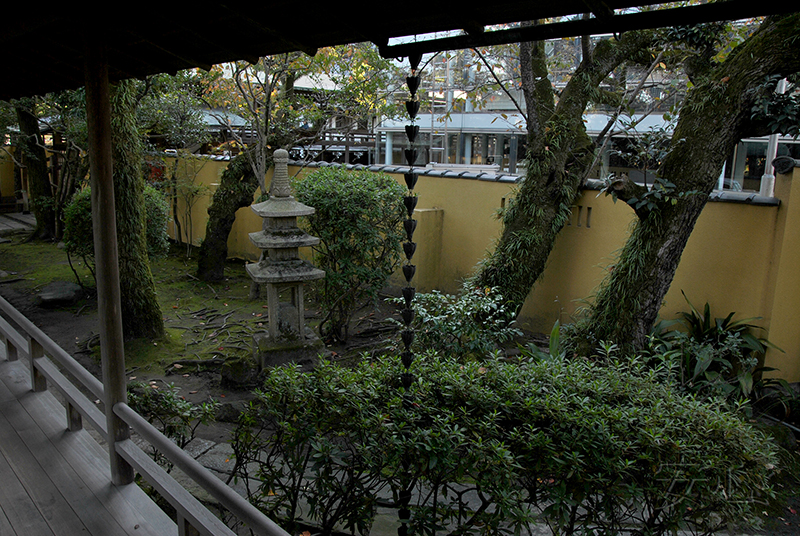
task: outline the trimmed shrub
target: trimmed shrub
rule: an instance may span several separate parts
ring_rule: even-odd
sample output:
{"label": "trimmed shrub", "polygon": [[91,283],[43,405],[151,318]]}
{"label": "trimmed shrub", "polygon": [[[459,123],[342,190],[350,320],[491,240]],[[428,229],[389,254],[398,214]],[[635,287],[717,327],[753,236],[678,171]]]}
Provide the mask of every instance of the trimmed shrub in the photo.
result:
{"label": "trimmed shrub", "polygon": [[167,224],[170,212],[169,205],[164,193],[147,183],[144,189],[145,205],[146,231],[146,238],[148,255],[150,259],[161,257],[165,256],[169,251],[169,239],[167,231]]}
{"label": "trimmed shrub", "polygon": [[415,363],[417,380],[406,394],[400,386],[401,363],[395,358],[366,359],[353,370],[326,363],[307,374],[291,368],[272,370],[256,400],[243,415],[233,437],[237,476],[258,478],[250,490],[250,500],[270,515],[281,518],[290,532],[301,519],[317,523],[326,534],[338,523],[361,534],[367,534],[380,497],[394,497],[395,508],[405,486],[413,482],[410,528],[414,534],[511,533],[528,530],[533,523],[546,523],[556,534],[666,534],[680,529],[704,534],[732,525],[746,526],[755,522],[759,499],[772,494],[767,481],[775,463],[773,448],[764,435],[718,404],[703,402],[681,395],[658,382],[653,373],[632,365],[626,370],[606,368],[590,362],[554,357],[546,361],[464,363],[428,355]]}
{"label": "trimmed shrub", "polygon": [[[76,256],[82,258],[94,275],[94,250],[91,208],[91,189],[87,187],[75,193],[64,211],[64,241],[68,257]],[[149,258],[154,258],[165,255],[169,249],[168,235],[166,227],[169,215],[169,206],[163,194],[150,185],[146,185],[144,191],[146,222],[146,238]]]}
{"label": "trimmed shrub", "polygon": [[320,324],[320,333],[324,338],[348,339],[348,323],[356,309],[367,300],[375,300],[400,262],[401,222],[404,216],[403,202],[404,188],[387,175],[361,171],[350,171],[337,167],[320,168],[294,184],[297,200],[316,209],[315,213],[302,223],[311,235],[319,237],[321,241],[314,249],[314,263],[326,272],[320,295],[320,301],[327,314]]}
{"label": "trimmed shrub", "polygon": [[[432,350],[442,355],[462,357],[484,358],[523,332],[512,325],[515,319],[514,312],[506,307],[506,302],[496,289],[475,287],[472,283],[468,282],[463,285],[461,294],[457,296],[442,293],[436,290],[426,293],[416,294],[413,303],[415,315],[412,326],[415,331],[414,347],[417,351]],[[404,298],[393,298],[388,301],[399,304],[404,304]],[[399,326],[404,326],[398,320],[390,319]]]}

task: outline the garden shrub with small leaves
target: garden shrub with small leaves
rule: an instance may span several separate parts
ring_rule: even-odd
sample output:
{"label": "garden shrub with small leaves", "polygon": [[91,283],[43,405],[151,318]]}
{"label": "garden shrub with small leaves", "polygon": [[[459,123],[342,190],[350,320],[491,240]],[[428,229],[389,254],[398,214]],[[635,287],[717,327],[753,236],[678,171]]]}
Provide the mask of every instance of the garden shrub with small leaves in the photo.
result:
{"label": "garden shrub with small leaves", "polygon": [[320,244],[314,247],[314,263],[327,273],[320,289],[320,300],[326,313],[319,327],[322,337],[347,340],[350,318],[359,306],[369,299],[375,300],[400,262],[402,231],[401,221],[405,216],[403,205],[404,188],[388,175],[362,171],[351,171],[337,167],[327,167],[318,170],[293,184],[298,201],[315,208],[315,213],[300,222],[310,234],[320,238]]}
{"label": "garden shrub with small leaves", "polygon": [[[415,331],[415,350],[433,350],[442,355],[465,357],[483,358],[495,351],[503,344],[522,334],[521,330],[513,326],[515,318],[514,311],[506,306],[506,301],[496,288],[478,287],[468,281],[463,285],[462,292],[457,296],[442,293],[436,290],[426,293],[416,294],[412,307],[415,313],[413,327]],[[404,303],[403,298],[389,300],[399,304]]]}
{"label": "garden shrub with small leaves", "polygon": [[524,354],[519,363],[497,360],[470,362],[426,353],[414,363],[415,382],[406,393],[401,386],[402,363],[395,357],[366,358],[353,369],[325,362],[308,374],[289,367],[272,370],[233,434],[237,478],[252,478],[249,500],[293,531],[303,522],[316,524],[325,535],[336,526],[367,535],[378,505],[397,507],[402,482],[413,482],[410,534],[514,534],[530,530],[533,523],[545,523],[557,534],[668,534],[681,529],[697,535],[755,522],[760,500],[772,494],[767,482],[776,462],[773,449],[766,437],[718,403],[703,402],[680,394],[659,382],[656,373],[634,362],[611,368],[583,360],[553,356],[543,361]]}
{"label": "garden shrub with small leaves", "polygon": [[[207,425],[214,421],[220,403],[214,402],[207,402],[199,404],[194,404],[186,400],[178,394],[178,389],[170,383],[162,389],[142,382],[132,382],[128,387],[128,405],[182,449],[195,437],[197,429],[200,425]],[[168,472],[172,470],[172,464],[152,446],[149,453],[154,460],[166,468]]]}

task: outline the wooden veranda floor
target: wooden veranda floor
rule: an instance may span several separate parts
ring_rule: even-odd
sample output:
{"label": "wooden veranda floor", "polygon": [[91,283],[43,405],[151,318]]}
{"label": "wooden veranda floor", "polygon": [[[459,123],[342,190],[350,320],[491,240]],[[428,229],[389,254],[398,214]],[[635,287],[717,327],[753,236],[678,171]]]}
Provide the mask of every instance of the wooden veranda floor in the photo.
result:
{"label": "wooden veranda floor", "polygon": [[73,433],[67,430],[65,409],[49,391],[33,392],[30,387],[30,374],[24,361],[8,361],[0,344],[0,536],[92,535],[105,536],[128,535],[176,535],[178,531],[175,523],[134,484],[123,486],[112,486],[107,452],[84,429]]}

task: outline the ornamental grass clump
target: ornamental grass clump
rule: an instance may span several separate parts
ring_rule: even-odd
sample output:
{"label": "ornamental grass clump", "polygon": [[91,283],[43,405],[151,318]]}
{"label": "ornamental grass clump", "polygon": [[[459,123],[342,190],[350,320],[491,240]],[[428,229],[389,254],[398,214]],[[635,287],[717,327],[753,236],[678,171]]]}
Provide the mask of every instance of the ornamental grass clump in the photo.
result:
{"label": "ornamental grass clump", "polygon": [[658,382],[654,374],[632,364],[622,371],[586,361],[554,357],[544,362],[529,358],[517,363],[494,360],[466,363],[429,354],[415,362],[416,380],[406,398],[400,383],[401,362],[393,357],[366,359],[352,370],[328,363],[307,374],[291,368],[271,370],[254,403],[243,414],[233,438],[237,477],[256,477],[256,485],[250,485],[250,500],[294,531],[300,522],[316,524],[324,534],[338,526],[367,535],[378,505],[396,506],[401,482],[415,482],[410,527],[414,534],[453,534],[471,531],[487,534],[530,530],[535,523],[545,523],[557,534],[668,534],[680,529],[703,535],[726,527],[753,525],[761,500],[771,495],[768,481],[775,464],[774,450],[765,436],[719,404],[699,401],[681,394]]}

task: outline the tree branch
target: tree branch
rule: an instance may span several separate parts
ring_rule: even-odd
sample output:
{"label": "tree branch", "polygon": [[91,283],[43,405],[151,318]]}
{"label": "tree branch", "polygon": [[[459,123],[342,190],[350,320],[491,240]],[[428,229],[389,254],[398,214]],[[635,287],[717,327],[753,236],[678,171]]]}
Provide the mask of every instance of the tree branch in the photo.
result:
{"label": "tree branch", "polygon": [[509,98],[512,102],[519,113],[525,116],[525,112],[523,109],[511,93],[510,93],[505,85],[499,78],[494,70],[481,52],[477,49],[472,49],[483,63],[486,67],[494,79],[497,84]]}
{"label": "tree branch", "polygon": [[642,199],[649,191],[647,187],[638,184],[632,180],[625,174],[624,174],[611,181],[609,185],[604,189],[604,193],[618,199],[623,201],[630,206],[641,220],[645,219],[650,210],[645,207],[636,208],[631,203]]}

